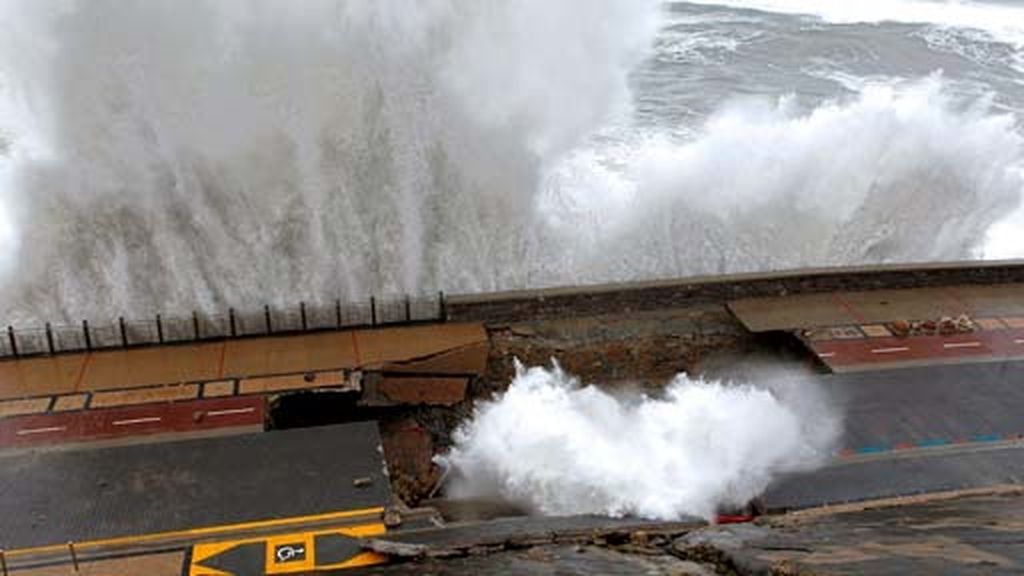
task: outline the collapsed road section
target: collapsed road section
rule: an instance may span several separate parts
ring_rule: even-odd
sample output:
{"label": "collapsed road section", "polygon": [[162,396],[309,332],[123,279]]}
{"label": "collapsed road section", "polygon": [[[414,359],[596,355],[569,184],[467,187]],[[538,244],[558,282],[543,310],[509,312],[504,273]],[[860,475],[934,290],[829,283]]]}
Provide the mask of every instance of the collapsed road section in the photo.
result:
{"label": "collapsed road section", "polygon": [[[658,396],[676,373],[719,377],[755,358],[811,374],[843,414],[843,430],[830,463],[817,470],[777,478],[763,494],[759,526],[791,533],[786,519],[838,506],[870,507],[880,498],[892,502],[874,512],[876,524],[907,513],[900,499],[921,494],[953,494],[944,505],[952,517],[958,502],[978,514],[999,502],[1012,508],[1024,466],[1021,364],[1012,353],[980,353],[965,342],[1011,336],[1022,308],[1021,266],[1004,264],[898,270],[827,271],[450,298],[446,322],[11,359],[0,362],[0,568],[14,574],[124,573],[212,575],[298,573],[356,569],[385,573],[499,569],[503,558],[533,574],[545,565],[601,572],[683,569],[698,573],[727,564],[745,574],[744,545],[764,561],[774,540],[745,536],[703,541],[704,520],[688,517],[669,523],[597,517],[552,519],[526,516],[522,506],[447,502],[434,457],[451,447],[453,429],[472,415],[474,404],[506,389],[514,375],[514,358],[535,366],[557,360],[568,373],[613,391],[627,389]],[[895,361],[897,352],[843,364],[826,346],[916,347],[931,337],[944,352]],[[1008,572],[1018,567],[1019,554],[976,546],[951,533],[966,556]],[[815,540],[804,555],[782,554],[759,569],[782,562],[830,573],[814,554],[826,549]],[[922,334],[930,318],[969,318],[970,329]],[[858,549],[863,560],[847,558],[845,568],[898,552]],[[831,520],[837,533],[847,529],[842,518]]]}

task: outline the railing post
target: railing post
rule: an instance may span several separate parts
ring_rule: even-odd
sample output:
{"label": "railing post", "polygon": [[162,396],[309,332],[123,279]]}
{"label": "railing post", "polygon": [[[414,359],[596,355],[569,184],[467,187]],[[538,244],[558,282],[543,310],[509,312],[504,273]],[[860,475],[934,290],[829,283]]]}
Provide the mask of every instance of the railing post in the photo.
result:
{"label": "railing post", "polygon": [[6,554],[4,549],[0,549],[0,568],[2,576],[9,576],[8,569],[6,561]]}
{"label": "railing post", "polygon": [[264,312],[266,327],[266,334],[272,334],[272,326],[270,309],[269,305],[264,305]]}
{"label": "railing post", "polygon": [[410,296],[406,293],[404,304],[405,312],[405,316],[406,322],[411,322],[412,318],[411,313],[411,305]]}
{"label": "railing post", "polygon": [[45,327],[47,343],[49,352],[51,355],[55,354],[55,349],[53,333],[51,324],[48,322],[46,322]]}
{"label": "railing post", "polygon": [[439,305],[439,320],[446,321],[447,312],[446,309],[445,295],[443,291],[438,291]]}
{"label": "railing post", "polygon": [[11,350],[14,357],[18,357],[19,355],[15,333],[13,326],[8,325],[8,334],[10,345]]}
{"label": "railing post", "polygon": [[341,303],[340,298],[336,300],[335,304],[336,320],[337,328],[340,329],[342,325]]}
{"label": "railing post", "polygon": [[78,560],[74,545],[72,541],[68,541],[68,545],[75,573],[79,573],[80,569]]}
{"label": "railing post", "polygon": [[86,348],[88,351],[92,351],[92,346],[91,339],[88,322],[87,320],[83,320],[82,325],[85,342]]}
{"label": "railing post", "polygon": [[128,348],[128,342],[126,326],[123,316],[118,319],[121,339],[122,341],[122,345],[124,348]]}
{"label": "railing post", "polygon": [[156,322],[158,338],[158,343],[163,344],[164,342],[164,338],[161,314],[156,314]]}
{"label": "railing post", "polygon": [[376,327],[377,323],[376,300],[372,295],[370,299],[371,309],[371,325]]}
{"label": "railing post", "polygon": [[237,337],[236,322],[235,313],[234,308],[229,308],[229,328],[231,337]]}
{"label": "railing post", "polygon": [[194,340],[196,341],[200,340],[200,329],[198,315],[196,311],[192,311],[192,316],[194,332]]}
{"label": "railing post", "polygon": [[307,331],[307,320],[306,307],[304,302],[300,302],[301,327],[303,332]]}

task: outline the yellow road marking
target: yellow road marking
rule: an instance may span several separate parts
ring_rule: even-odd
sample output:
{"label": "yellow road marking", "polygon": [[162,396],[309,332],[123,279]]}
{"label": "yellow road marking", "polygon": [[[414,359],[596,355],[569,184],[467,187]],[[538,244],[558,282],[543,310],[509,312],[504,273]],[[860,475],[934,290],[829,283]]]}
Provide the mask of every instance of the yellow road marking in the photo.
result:
{"label": "yellow road marking", "polygon": [[[386,561],[385,556],[372,552],[359,552],[342,562],[318,566],[315,545],[317,535],[337,534],[356,538],[381,535],[386,533],[386,529],[382,522],[345,527],[334,527],[301,532],[250,537],[209,543],[201,543],[193,545],[188,576],[233,576],[232,573],[204,566],[201,563],[239,546],[258,543],[264,544],[264,575],[274,575],[307,572],[313,570],[347,568],[380,564]],[[304,559],[299,561],[279,561],[275,556],[275,550],[278,545],[301,544],[304,548]]]}
{"label": "yellow road marking", "polygon": [[220,542],[196,544],[192,547],[192,555],[191,559],[192,563],[198,563],[217,555],[246,541],[238,540],[231,540]]}
{"label": "yellow road marking", "polygon": [[374,552],[363,552],[344,562],[334,564],[322,565],[317,566],[316,569],[320,570],[346,568],[353,568],[367,566],[377,565],[386,563],[389,559],[385,556]]}
{"label": "yellow road marking", "polygon": [[[382,513],[383,507],[370,508],[319,514],[306,516],[248,522],[146,534],[79,542],[75,542],[75,550],[82,551],[89,548],[136,544],[143,544],[164,539],[214,536],[235,531],[282,527],[312,522],[335,520]],[[67,550],[67,543],[26,548],[5,550],[7,558],[35,554],[40,554],[52,552],[62,552]]]}

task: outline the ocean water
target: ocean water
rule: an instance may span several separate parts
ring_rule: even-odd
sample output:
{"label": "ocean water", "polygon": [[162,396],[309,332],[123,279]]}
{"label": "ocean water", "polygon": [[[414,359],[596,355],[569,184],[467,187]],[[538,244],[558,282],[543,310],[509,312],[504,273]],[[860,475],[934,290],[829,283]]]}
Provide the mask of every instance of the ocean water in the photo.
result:
{"label": "ocean water", "polygon": [[0,0],[0,318],[19,325],[180,312],[362,298],[369,294],[479,291],[828,265],[1021,257],[1024,253],[1024,131],[1024,4],[935,0],[734,0],[662,3],[651,0],[388,1],[178,0]]}

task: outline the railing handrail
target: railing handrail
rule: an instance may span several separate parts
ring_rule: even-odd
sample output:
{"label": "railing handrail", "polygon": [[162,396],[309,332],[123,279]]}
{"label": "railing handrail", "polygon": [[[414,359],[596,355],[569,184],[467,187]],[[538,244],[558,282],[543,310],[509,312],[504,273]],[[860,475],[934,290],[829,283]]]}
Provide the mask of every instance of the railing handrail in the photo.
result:
{"label": "railing handrail", "polygon": [[77,352],[250,337],[444,321],[446,316],[445,293],[439,292],[434,295],[371,297],[361,302],[343,302],[339,297],[332,301],[313,305],[303,301],[291,306],[278,307],[267,304],[259,308],[240,311],[232,307],[224,313],[208,313],[193,311],[188,315],[167,315],[159,312],[151,318],[129,320],[122,316],[107,322],[84,320],[79,324],[53,324],[46,322],[41,326],[17,328],[9,324],[0,338],[0,359]]}

